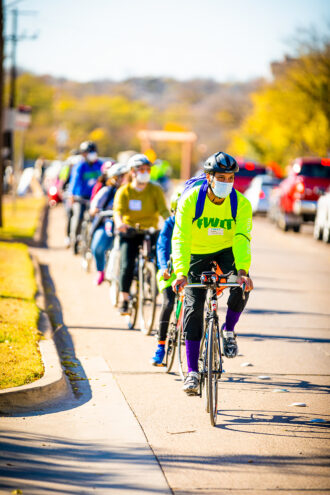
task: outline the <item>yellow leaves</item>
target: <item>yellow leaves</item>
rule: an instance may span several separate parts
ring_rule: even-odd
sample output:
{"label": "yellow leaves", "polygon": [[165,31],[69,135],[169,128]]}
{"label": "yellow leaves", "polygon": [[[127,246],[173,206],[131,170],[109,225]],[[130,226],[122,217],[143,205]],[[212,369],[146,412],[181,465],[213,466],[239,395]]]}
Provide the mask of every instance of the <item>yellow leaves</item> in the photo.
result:
{"label": "yellow leaves", "polygon": [[230,112],[227,110],[220,110],[216,115],[217,120],[222,124],[226,126],[230,127],[236,123],[236,121],[235,117],[232,112]]}
{"label": "yellow leaves", "polygon": [[90,133],[88,137],[90,140],[98,142],[101,141],[106,138],[106,131],[102,128],[96,128]]}
{"label": "yellow leaves", "polygon": [[64,114],[75,109],[76,108],[78,104],[77,100],[74,99],[69,97],[64,97],[64,98],[57,101],[55,105],[55,109],[60,113]]}
{"label": "yellow leaves", "polygon": [[330,123],[324,100],[324,88],[330,88],[330,71],[326,72],[322,64],[316,64],[314,55],[302,58],[284,70],[274,82],[269,84],[252,96],[253,108],[249,116],[245,119],[240,128],[233,136],[230,148],[234,154],[242,155],[250,149],[252,156],[264,162],[277,161],[283,166],[291,158],[301,155],[326,155],[329,148]]}
{"label": "yellow leaves", "polygon": [[176,122],[166,122],[164,126],[164,130],[170,132],[183,132],[187,131],[186,127]]}

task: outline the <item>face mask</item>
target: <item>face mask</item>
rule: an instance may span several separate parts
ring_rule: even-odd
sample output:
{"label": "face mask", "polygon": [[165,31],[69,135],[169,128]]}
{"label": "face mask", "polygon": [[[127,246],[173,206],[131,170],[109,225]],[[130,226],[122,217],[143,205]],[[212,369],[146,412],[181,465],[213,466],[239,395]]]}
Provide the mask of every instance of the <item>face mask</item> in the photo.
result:
{"label": "face mask", "polygon": [[150,178],[150,173],[148,172],[140,173],[142,172],[137,172],[136,178],[138,183],[144,184],[149,182]]}
{"label": "face mask", "polygon": [[92,163],[96,161],[98,157],[97,153],[95,152],[91,152],[87,154],[86,158],[88,162]]}
{"label": "face mask", "polygon": [[233,183],[231,181],[230,183],[224,182],[220,182],[214,179],[213,184],[213,186],[211,186],[213,192],[216,196],[220,198],[224,198],[228,196],[231,192],[233,187]]}

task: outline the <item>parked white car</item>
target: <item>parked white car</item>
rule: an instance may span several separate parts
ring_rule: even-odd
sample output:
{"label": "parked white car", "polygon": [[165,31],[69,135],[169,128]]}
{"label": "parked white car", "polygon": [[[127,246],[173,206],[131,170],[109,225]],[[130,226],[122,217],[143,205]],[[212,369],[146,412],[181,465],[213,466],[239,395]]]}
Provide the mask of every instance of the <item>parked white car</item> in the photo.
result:
{"label": "parked white car", "polygon": [[326,243],[330,243],[330,191],[320,197],[317,202],[317,207],[315,220],[314,225],[314,238],[318,240],[322,240]]}
{"label": "parked white car", "polygon": [[251,182],[249,186],[246,190],[244,194],[246,198],[250,201],[252,208],[253,214],[260,213],[267,213],[269,208],[269,204],[270,194],[273,188],[279,184],[280,180],[274,177],[265,174],[256,176]]}

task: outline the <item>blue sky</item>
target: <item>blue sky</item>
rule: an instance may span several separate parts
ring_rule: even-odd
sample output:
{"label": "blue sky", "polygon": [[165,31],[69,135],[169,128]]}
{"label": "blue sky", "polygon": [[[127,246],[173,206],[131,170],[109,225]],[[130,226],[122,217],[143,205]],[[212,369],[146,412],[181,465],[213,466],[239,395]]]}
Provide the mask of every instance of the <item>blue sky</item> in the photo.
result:
{"label": "blue sky", "polygon": [[[23,11],[36,10],[36,15],[20,15],[19,20],[19,33],[31,34],[39,31],[38,40],[19,42],[17,54],[17,65],[41,74],[49,74],[84,81],[106,78],[118,80],[134,76],[168,76],[184,79],[195,77],[210,77],[220,81],[245,80],[255,77],[270,77],[269,61],[281,59],[285,53],[292,52],[292,40],[298,29],[313,26],[319,31],[325,32],[330,22],[330,0],[106,0],[20,0],[17,4],[18,9]],[[7,10],[7,34],[11,25],[11,16]],[[7,0],[6,5],[14,1]]]}

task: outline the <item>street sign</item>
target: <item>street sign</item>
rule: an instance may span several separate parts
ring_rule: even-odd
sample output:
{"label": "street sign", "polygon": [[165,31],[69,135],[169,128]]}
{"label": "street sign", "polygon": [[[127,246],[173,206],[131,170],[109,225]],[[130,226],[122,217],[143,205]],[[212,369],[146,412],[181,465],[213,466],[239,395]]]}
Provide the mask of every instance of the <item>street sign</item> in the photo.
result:
{"label": "street sign", "polygon": [[9,131],[24,130],[28,128],[31,123],[31,107],[27,106],[20,105],[17,109],[6,108],[4,118],[4,127],[5,131]]}

